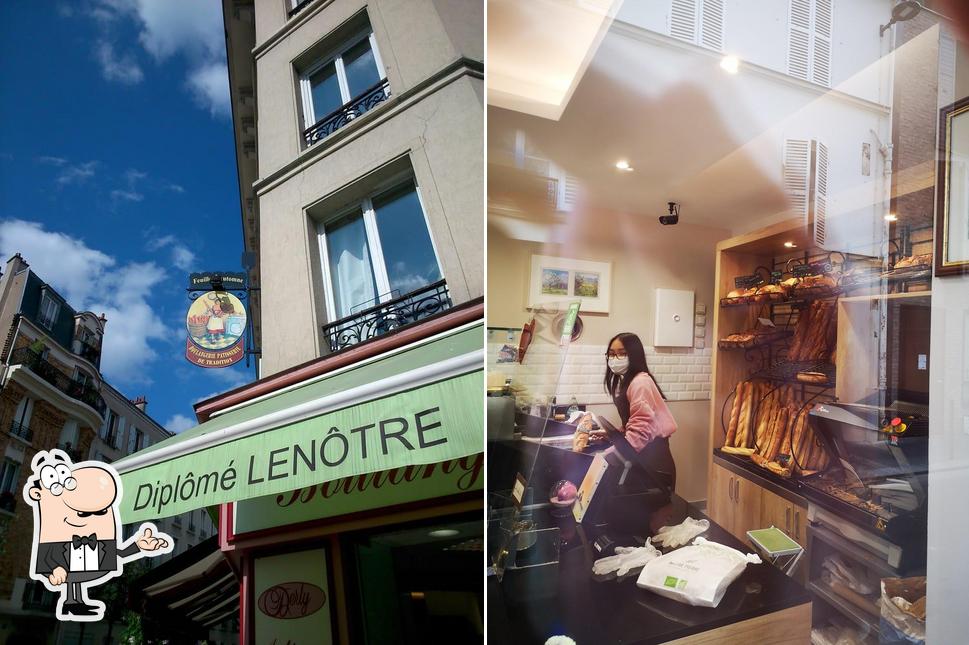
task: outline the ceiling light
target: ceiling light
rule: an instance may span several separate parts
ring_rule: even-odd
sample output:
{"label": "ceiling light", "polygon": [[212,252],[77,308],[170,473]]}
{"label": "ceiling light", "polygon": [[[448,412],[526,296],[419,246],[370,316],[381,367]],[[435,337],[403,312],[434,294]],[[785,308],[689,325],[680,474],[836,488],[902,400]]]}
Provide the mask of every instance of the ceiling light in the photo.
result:
{"label": "ceiling light", "polygon": [[884,216],[885,221],[892,222],[897,222],[898,218],[896,214],[894,213],[889,213]]}
{"label": "ceiling light", "polygon": [[738,73],[739,67],[739,59],[735,56],[731,55],[727,55],[721,60],[720,65],[721,68],[731,74],[735,74]]}
{"label": "ceiling light", "polygon": [[633,168],[630,166],[628,161],[624,160],[620,160],[616,162],[615,167],[620,170],[625,171],[633,171]]}
{"label": "ceiling light", "polygon": [[459,535],[459,531],[454,529],[439,529],[428,532],[428,536],[435,538],[444,538],[453,537]]}
{"label": "ceiling light", "polygon": [[786,241],[788,242],[784,242],[784,247],[789,248],[796,248],[797,246],[794,242],[790,241]]}

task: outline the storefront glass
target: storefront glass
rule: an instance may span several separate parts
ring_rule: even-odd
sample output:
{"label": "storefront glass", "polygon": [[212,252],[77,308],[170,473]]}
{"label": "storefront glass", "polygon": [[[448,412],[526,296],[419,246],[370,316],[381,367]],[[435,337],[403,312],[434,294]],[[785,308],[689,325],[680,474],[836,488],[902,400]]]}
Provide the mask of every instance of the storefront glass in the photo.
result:
{"label": "storefront glass", "polygon": [[[521,53],[522,15],[501,4],[489,36],[495,81],[489,85],[489,386],[505,388],[520,411],[534,391],[552,392],[560,406],[588,410],[606,429],[603,446],[583,442],[582,415],[541,422],[544,430],[559,422],[564,459],[542,471],[520,466],[532,504],[519,512],[499,511],[516,476],[513,457],[530,443],[528,418],[510,418],[494,429],[489,399],[489,512],[498,537],[488,544],[495,575],[488,581],[495,628],[513,618],[530,639],[566,636],[673,639],[724,629],[747,620],[761,620],[763,631],[789,618],[791,642],[951,642],[963,619],[954,604],[966,598],[946,570],[962,529],[954,492],[966,475],[964,437],[969,399],[965,172],[969,62],[955,22],[941,3],[804,1],[785,3],[621,3],[611,12],[546,17],[561,29],[530,29],[529,47],[585,50],[587,65],[570,68],[564,58],[528,68],[533,78],[569,71],[570,89],[553,110],[537,82],[516,88],[507,61]],[[591,564],[618,547],[637,547],[687,516],[711,521],[703,536],[766,560],[746,568],[717,606],[718,618],[657,599],[643,577],[599,580]],[[517,328],[542,318],[540,295],[579,299],[583,333],[563,353],[560,372],[541,372],[546,358],[530,351],[512,372],[502,362]],[[552,576],[499,566],[521,541],[508,536],[531,529],[537,513],[561,516]],[[674,620],[654,633],[624,631],[610,621],[573,617],[570,585],[628,618],[637,603]],[[636,335],[644,361],[628,361],[654,388],[644,395],[622,377],[619,396],[604,387],[617,334]],[[585,477],[599,478],[598,493],[608,502],[583,513],[559,513],[547,490],[556,480],[570,479],[580,491]],[[675,426],[668,439],[675,486],[665,499],[660,456],[643,456]],[[749,533],[774,528],[778,544],[793,545],[781,559]],[[751,601],[770,586],[774,604]],[[591,462],[573,476],[567,460]],[[536,464],[551,452],[544,439]],[[597,38],[581,30],[599,24]]]}

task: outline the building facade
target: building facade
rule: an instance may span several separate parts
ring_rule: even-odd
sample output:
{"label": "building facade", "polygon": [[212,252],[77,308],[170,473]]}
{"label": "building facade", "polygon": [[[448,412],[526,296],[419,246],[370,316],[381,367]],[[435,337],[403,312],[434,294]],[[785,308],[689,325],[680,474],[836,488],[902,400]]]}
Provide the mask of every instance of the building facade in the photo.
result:
{"label": "building facade", "polygon": [[[457,643],[483,634],[482,562],[483,454],[483,7],[475,0],[257,0],[253,2],[223,1],[245,248],[244,262],[254,291],[249,305],[260,362],[258,381],[195,404],[199,426],[116,463],[126,488],[149,490],[159,482],[189,481],[188,493],[159,508],[124,508],[134,522],[218,504],[220,510],[217,552],[191,553],[210,576],[160,569],[168,577],[139,591],[147,615],[181,615],[200,631],[223,616],[238,616],[240,642],[388,643],[424,641],[429,634],[450,632]],[[236,580],[233,590],[212,583],[185,606],[172,589],[198,588],[223,575]],[[307,592],[307,602],[289,611],[271,600],[297,587]]]}
{"label": "building facade", "polygon": [[[60,448],[75,462],[94,460],[108,463],[173,436],[144,412],[145,399],[130,400],[104,380],[100,372],[101,350],[107,321],[103,315],[74,310],[56,290],[30,269],[28,263],[18,254],[9,259],[0,278],[0,326],[3,342],[0,352],[0,429],[0,625],[0,640],[18,631],[44,635],[51,642],[75,642],[79,627],[73,624],[59,629],[53,614],[56,596],[28,577],[33,531],[33,510],[23,501],[22,489],[30,473],[30,462],[37,451]],[[149,566],[155,566],[214,534],[215,526],[203,509],[159,522],[159,528],[176,538],[176,551],[161,558],[145,559]],[[86,627],[87,638],[106,635],[107,624]]]}
{"label": "building facade", "polygon": [[251,302],[256,346],[263,350],[259,376],[269,375],[375,335],[391,323],[386,312],[403,319],[482,296],[483,255],[480,214],[483,207],[483,47],[480,3],[427,0],[258,1],[247,3],[225,1],[224,12],[246,252],[250,252],[250,282],[261,289]]}

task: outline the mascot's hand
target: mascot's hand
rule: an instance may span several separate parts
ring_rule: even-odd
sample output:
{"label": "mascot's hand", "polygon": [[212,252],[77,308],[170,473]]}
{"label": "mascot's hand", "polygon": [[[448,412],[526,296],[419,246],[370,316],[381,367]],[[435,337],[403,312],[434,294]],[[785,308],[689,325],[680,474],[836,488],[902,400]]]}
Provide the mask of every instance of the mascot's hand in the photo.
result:
{"label": "mascot's hand", "polygon": [[151,528],[145,528],[141,537],[136,540],[136,543],[140,550],[145,551],[155,551],[167,547],[168,543],[165,539],[158,537],[153,537]]}
{"label": "mascot's hand", "polygon": [[53,570],[52,574],[48,577],[51,584],[55,586],[61,585],[66,582],[67,575],[67,571],[62,567],[58,567]]}

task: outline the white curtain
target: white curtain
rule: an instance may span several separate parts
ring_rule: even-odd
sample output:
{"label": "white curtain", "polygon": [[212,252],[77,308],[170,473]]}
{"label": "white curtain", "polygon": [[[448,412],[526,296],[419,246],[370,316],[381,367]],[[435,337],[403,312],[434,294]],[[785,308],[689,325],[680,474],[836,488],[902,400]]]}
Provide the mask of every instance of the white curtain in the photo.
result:
{"label": "white curtain", "polygon": [[358,217],[346,223],[327,231],[327,240],[331,279],[333,283],[336,318],[342,318],[350,314],[352,308],[361,309],[358,305],[373,305],[377,294],[364,223],[362,217]]}

